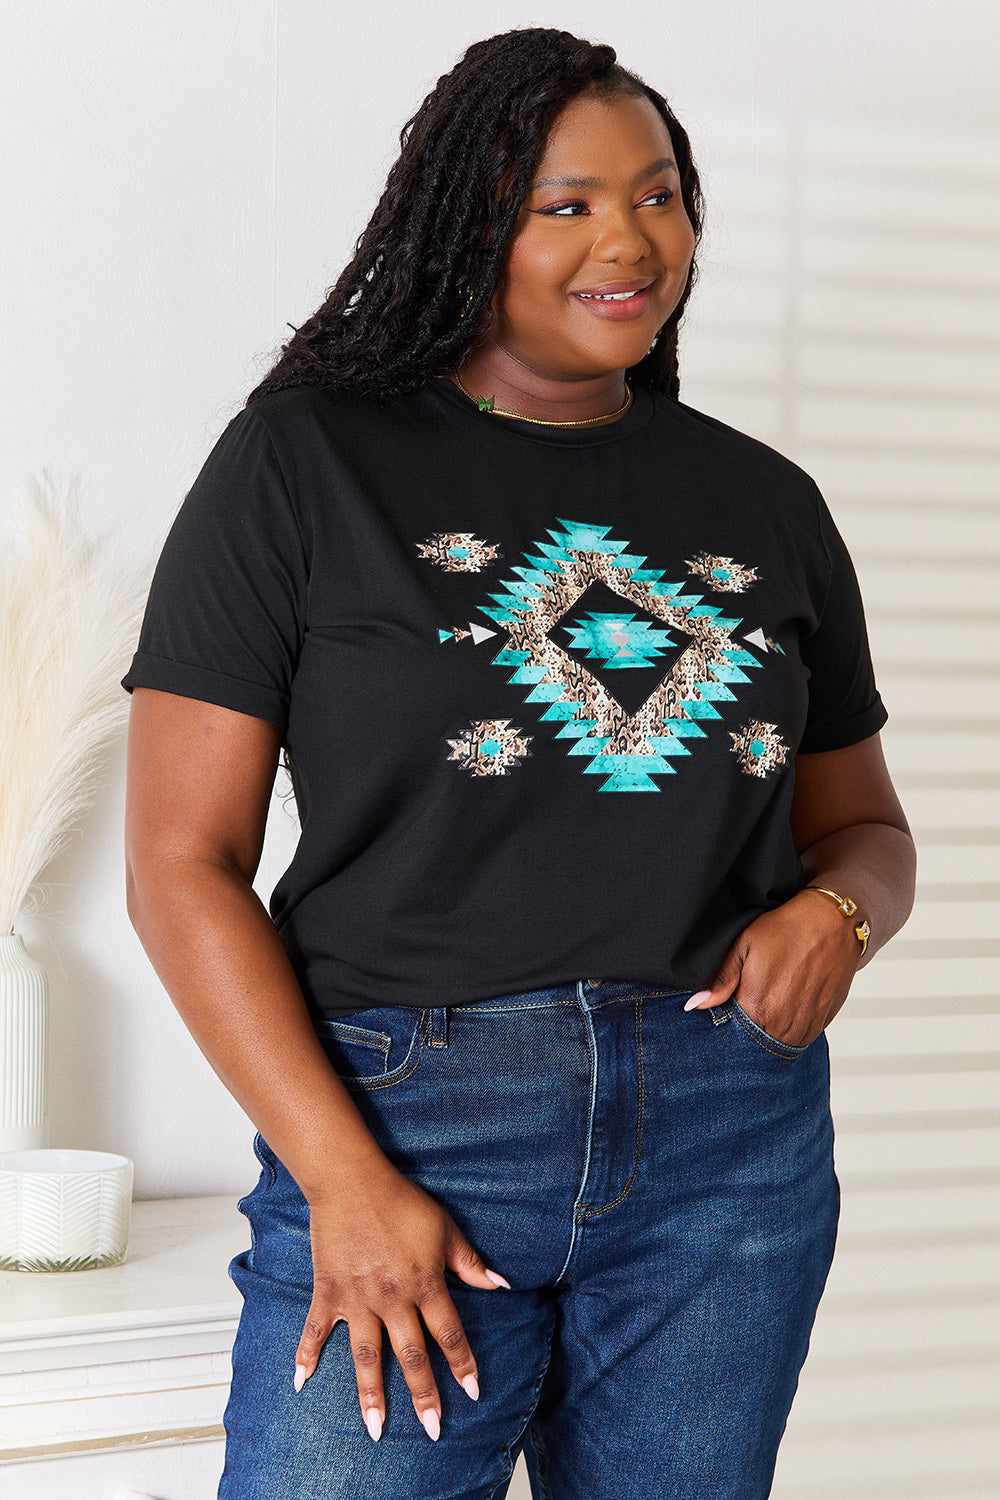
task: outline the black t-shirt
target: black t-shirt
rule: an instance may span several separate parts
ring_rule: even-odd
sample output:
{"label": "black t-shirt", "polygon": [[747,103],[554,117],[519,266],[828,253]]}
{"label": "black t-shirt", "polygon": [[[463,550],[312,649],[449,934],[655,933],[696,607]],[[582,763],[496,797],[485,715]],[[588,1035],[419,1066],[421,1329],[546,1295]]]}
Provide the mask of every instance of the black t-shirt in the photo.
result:
{"label": "black t-shirt", "polygon": [[851,562],[814,481],[788,458],[717,420],[641,387],[625,416],[604,427],[553,429],[483,413],[448,381],[432,379],[415,395],[377,403],[304,386],[262,396],[229,422],[180,509],[154,575],[137,654],[122,685],[155,687],[265,719],[282,728],[303,830],[292,862],[274,889],[269,910],[314,1013],[333,1017],[377,1005],[446,1006],[599,975],[695,988],[708,984],[727,946],[749,920],[793,895],[803,878],[788,826],[795,754],[845,748],[878,732],[887,717],[874,685],[862,607]]}

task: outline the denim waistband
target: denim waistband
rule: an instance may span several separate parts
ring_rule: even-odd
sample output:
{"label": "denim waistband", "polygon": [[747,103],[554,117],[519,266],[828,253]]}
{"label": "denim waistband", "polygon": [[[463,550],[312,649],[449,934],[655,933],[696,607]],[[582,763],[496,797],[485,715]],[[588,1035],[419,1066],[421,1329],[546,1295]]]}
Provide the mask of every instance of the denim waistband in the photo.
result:
{"label": "denim waistband", "polygon": [[445,1009],[466,1012],[484,1012],[544,1007],[562,1004],[576,1004],[587,1010],[595,1010],[608,1003],[618,1000],[683,994],[689,991],[668,981],[661,982],[633,979],[599,978],[586,978],[559,985],[503,995],[473,1003],[452,1005]]}

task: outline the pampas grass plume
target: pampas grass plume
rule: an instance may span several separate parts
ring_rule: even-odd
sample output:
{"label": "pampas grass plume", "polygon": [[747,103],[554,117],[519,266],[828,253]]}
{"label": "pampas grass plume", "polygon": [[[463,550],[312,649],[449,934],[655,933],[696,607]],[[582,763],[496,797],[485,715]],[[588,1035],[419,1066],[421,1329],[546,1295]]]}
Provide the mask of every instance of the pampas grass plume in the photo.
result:
{"label": "pampas grass plume", "polygon": [[125,727],[129,700],[119,684],[135,647],[148,581],[146,572],[109,539],[89,539],[81,525],[75,480],[61,492],[45,470],[41,479],[29,475],[20,527],[0,555],[0,933],[11,932],[18,912],[29,898],[37,907],[45,896],[39,878],[79,825],[98,788],[104,753]]}

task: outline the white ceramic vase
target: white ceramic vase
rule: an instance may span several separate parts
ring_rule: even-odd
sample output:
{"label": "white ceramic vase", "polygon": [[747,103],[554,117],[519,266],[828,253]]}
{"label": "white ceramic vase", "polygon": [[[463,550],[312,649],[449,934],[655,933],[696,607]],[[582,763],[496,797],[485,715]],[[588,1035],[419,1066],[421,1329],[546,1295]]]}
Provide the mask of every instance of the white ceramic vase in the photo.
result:
{"label": "white ceramic vase", "polygon": [[28,954],[19,935],[12,933],[0,936],[0,1151],[39,1149],[45,1145],[47,1062],[48,991],[44,971]]}

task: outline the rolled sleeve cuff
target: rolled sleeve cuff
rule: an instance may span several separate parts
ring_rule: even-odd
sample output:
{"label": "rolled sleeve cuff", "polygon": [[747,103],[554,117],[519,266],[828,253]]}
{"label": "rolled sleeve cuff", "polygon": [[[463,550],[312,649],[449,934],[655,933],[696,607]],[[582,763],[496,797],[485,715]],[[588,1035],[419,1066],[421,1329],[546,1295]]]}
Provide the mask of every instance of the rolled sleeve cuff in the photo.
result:
{"label": "rolled sleeve cuff", "polygon": [[876,696],[875,702],[863,713],[848,720],[832,724],[817,724],[806,727],[799,745],[798,754],[820,753],[845,748],[861,742],[879,732],[888,720],[888,714],[880,697]]}
{"label": "rolled sleeve cuff", "polygon": [[285,729],[288,722],[288,696],[276,688],[233,677],[202,667],[138,651],[121,685],[130,694],[135,687],[146,687],[192,698],[265,720]]}

